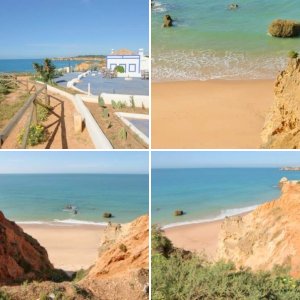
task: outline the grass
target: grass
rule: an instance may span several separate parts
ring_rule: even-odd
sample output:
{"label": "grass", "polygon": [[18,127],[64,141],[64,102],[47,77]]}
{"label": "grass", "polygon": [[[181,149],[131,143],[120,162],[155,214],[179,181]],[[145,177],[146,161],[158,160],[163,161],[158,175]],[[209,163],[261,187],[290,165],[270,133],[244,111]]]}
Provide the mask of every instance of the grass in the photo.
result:
{"label": "grass", "polygon": [[169,240],[164,236],[160,230],[155,227],[152,233],[152,299],[155,300],[203,300],[219,300],[223,299],[238,300],[246,299],[253,300],[259,299],[266,300],[278,300],[282,299],[287,300],[300,300],[300,281],[295,279],[288,275],[289,269],[276,266],[271,272],[254,272],[247,268],[243,268],[237,269],[233,263],[229,262],[220,261],[212,263],[201,257],[195,254],[183,255],[182,250],[174,248]]}
{"label": "grass", "polygon": [[0,300],[12,300],[12,298],[5,292],[0,290]]}

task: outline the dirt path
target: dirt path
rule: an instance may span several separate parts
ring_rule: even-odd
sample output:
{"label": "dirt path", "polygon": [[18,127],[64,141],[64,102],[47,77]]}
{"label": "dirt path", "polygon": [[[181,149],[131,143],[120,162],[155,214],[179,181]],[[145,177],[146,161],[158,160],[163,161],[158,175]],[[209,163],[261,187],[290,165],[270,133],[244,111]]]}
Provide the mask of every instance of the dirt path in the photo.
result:
{"label": "dirt path", "polygon": [[[34,149],[94,149],[94,146],[86,129],[85,129],[80,133],[74,133],[73,115],[76,110],[71,101],[59,95],[47,92],[50,96],[50,106],[54,108],[47,120],[43,124],[48,132],[48,138],[46,142],[33,147],[27,147]],[[19,148],[18,137],[27,122],[29,112],[27,112],[17,125],[3,144],[2,148],[7,149],[14,149]]]}

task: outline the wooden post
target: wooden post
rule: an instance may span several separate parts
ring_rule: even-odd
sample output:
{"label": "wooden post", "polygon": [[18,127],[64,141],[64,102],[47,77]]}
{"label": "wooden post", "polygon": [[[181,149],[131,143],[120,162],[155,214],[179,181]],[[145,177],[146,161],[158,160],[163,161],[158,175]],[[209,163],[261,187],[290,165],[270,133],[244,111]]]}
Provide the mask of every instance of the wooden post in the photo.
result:
{"label": "wooden post", "polygon": [[48,106],[50,105],[50,96],[48,96],[47,90],[47,86],[46,84],[45,91],[45,105]]}
{"label": "wooden post", "polygon": [[32,122],[35,126],[37,123],[37,105],[35,101],[33,101],[33,105],[32,118]]}

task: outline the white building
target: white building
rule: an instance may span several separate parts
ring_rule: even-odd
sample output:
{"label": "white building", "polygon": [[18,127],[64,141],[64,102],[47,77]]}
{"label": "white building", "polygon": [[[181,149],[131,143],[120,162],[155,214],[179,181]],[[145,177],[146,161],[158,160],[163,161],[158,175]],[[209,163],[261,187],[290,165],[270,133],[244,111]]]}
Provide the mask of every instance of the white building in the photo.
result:
{"label": "white building", "polygon": [[[113,71],[117,66],[121,66],[123,67],[125,72],[123,73],[118,73],[118,77],[141,77],[143,71],[149,71],[149,57],[144,56],[144,52],[143,49],[139,49],[138,54],[135,54],[130,51],[122,51],[116,52],[112,49],[112,54],[107,56],[107,69],[111,70]],[[123,52],[124,54],[121,53]]]}

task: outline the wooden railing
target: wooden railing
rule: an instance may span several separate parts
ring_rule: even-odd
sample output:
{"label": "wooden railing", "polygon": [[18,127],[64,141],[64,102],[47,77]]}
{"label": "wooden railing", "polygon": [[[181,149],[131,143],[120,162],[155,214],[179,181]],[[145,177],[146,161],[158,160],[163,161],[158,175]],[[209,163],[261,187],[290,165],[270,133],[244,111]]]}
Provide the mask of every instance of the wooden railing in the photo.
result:
{"label": "wooden railing", "polygon": [[[4,142],[18,123],[24,117],[25,113],[29,110],[28,118],[24,129],[24,133],[22,139],[20,143],[20,148],[24,150],[27,146],[30,127],[33,124],[38,124],[37,105],[40,105],[50,110],[49,104],[49,97],[47,91],[47,85],[45,84],[43,85],[37,84],[34,82],[18,80],[18,78],[12,75],[7,77],[7,80],[13,80],[17,83],[25,85],[28,93],[33,93],[27,99],[24,104],[21,108],[13,117],[4,128],[0,133],[0,149]],[[1,81],[3,79],[0,74]],[[31,82],[32,86],[29,88]]]}

